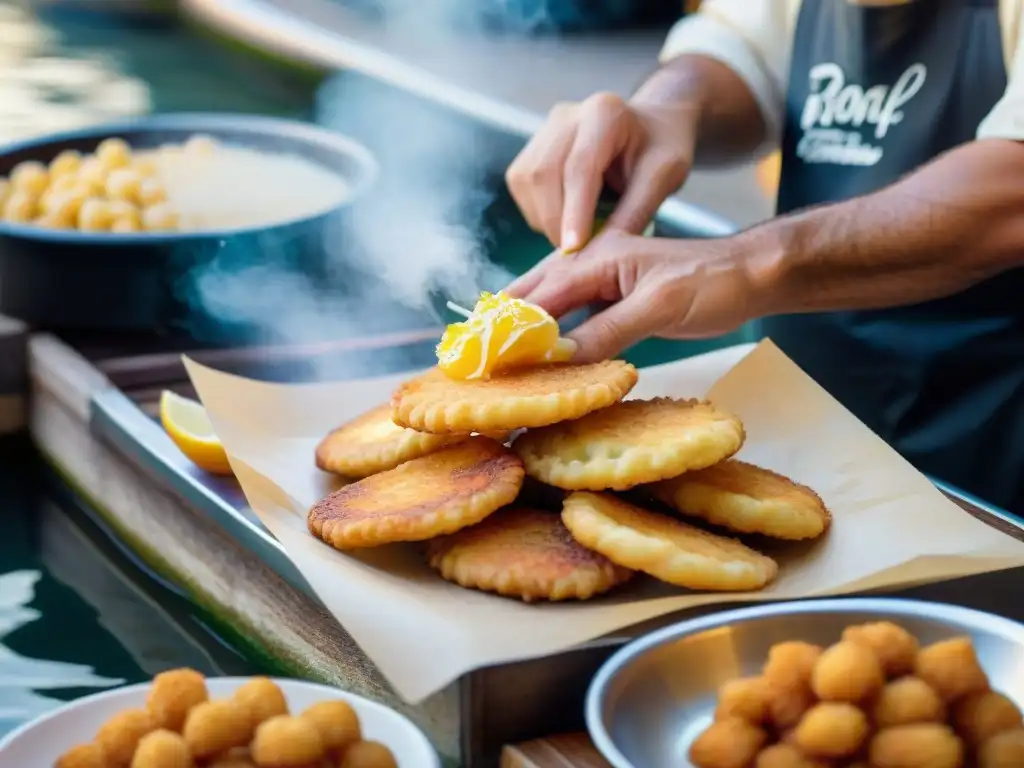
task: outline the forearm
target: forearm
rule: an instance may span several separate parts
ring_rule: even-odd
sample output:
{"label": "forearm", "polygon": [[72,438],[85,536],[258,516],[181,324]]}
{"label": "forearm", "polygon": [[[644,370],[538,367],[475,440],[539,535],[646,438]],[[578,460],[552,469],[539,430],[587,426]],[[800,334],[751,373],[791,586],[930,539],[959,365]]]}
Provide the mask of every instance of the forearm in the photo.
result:
{"label": "forearm", "polygon": [[752,152],[764,142],[766,126],[757,103],[744,81],[724,64],[704,55],[681,55],[664,64],[642,84],[631,99],[631,103],[646,108],[669,110],[682,131],[695,135],[699,160],[703,162],[726,161]]}
{"label": "forearm", "polygon": [[878,192],[841,203],[826,205],[771,221],[735,236],[737,250],[745,255],[753,287],[755,311],[760,316],[791,313],[878,308],[910,304],[950,295],[1007,269],[1024,264],[1024,144],[1002,140],[976,141],[950,152],[902,180]]}

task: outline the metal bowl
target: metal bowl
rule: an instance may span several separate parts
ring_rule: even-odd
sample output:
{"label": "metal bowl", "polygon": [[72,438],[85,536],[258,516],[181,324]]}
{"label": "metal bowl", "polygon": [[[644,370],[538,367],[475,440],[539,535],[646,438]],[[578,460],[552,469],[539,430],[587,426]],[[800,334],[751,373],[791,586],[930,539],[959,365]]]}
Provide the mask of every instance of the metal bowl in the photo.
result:
{"label": "metal bowl", "polygon": [[1024,625],[993,615],[961,607],[913,600],[878,598],[853,598],[794,602],[744,608],[686,621],[651,633],[622,648],[603,665],[592,682],[586,698],[586,722],[596,747],[614,768],[683,768],[691,765],[687,757],[691,742],[710,724],[719,687],[728,680],[758,673],[772,644],[795,639],[826,645],[836,642],[847,625],[887,619],[912,632],[923,645],[958,635],[971,635],[982,665],[996,688],[1024,707]]}
{"label": "metal bowl", "polygon": [[197,267],[216,259],[224,262],[224,268],[239,270],[254,264],[282,264],[309,274],[325,271],[326,253],[331,243],[339,243],[352,207],[373,186],[379,171],[372,153],[362,145],[333,131],[297,121],[245,115],[180,113],[154,116],[121,123],[100,125],[5,146],[0,152],[0,176],[6,175],[19,162],[29,160],[48,162],[66,148],[91,153],[100,141],[114,135],[125,139],[134,149],[151,148],[170,142],[179,143],[198,133],[253,149],[289,153],[304,157],[343,177],[353,193],[340,205],[309,217],[261,226],[212,231],[120,234],[79,232],[0,222],[0,312],[38,326],[97,330],[148,331],[175,328],[195,309],[187,295],[186,279]]}

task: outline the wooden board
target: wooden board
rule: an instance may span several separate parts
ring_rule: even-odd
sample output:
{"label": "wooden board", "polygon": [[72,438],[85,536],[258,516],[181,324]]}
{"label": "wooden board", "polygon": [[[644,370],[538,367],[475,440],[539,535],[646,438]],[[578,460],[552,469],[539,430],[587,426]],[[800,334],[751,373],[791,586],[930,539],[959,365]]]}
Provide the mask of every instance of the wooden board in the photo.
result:
{"label": "wooden board", "polygon": [[503,751],[500,768],[611,768],[608,762],[602,758],[585,732],[559,735],[508,746]]}

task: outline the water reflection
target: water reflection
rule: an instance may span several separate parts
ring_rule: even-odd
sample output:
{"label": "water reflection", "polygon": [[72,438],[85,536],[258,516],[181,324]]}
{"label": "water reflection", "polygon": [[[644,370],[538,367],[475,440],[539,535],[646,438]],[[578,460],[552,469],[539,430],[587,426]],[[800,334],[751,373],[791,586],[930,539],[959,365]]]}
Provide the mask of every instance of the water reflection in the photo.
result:
{"label": "water reflection", "polygon": [[120,72],[114,61],[100,52],[72,51],[58,31],[22,9],[11,4],[0,2],[0,142],[27,138],[44,133],[66,130],[148,112],[151,106],[149,88],[145,82]]}
{"label": "water reflection", "polygon": [[37,692],[73,688],[102,689],[122,684],[124,680],[96,675],[92,667],[82,664],[31,658],[15,652],[2,643],[5,637],[23,626],[41,618],[41,614],[28,606],[35,598],[35,587],[42,575],[39,571],[23,570],[0,575],[0,733],[21,722],[36,717],[61,704],[61,700]]}

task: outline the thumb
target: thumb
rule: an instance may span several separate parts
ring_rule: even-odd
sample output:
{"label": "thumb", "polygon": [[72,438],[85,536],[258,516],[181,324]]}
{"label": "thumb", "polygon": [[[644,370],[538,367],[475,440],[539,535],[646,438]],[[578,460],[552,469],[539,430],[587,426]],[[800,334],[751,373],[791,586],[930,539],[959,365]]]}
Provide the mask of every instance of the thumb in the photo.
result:
{"label": "thumb", "polygon": [[629,179],[626,189],[608,220],[608,227],[639,235],[655,215],[663,202],[684,183],[690,169],[689,162],[681,158],[657,152],[648,152],[639,159]]}
{"label": "thumb", "polygon": [[572,362],[596,362],[611,359],[627,348],[657,333],[657,315],[651,311],[652,297],[643,291],[633,293],[587,320],[569,336],[579,345]]}

